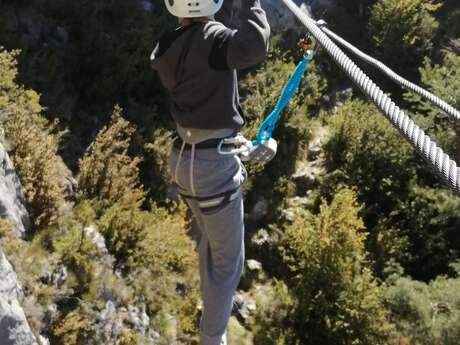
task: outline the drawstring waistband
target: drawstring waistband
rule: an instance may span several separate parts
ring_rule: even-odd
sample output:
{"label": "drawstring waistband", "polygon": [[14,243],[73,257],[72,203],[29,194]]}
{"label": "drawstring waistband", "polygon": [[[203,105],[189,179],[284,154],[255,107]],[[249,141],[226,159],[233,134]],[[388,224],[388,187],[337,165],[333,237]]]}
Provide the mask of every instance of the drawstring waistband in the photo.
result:
{"label": "drawstring waistband", "polygon": [[174,178],[174,182],[177,183],[178,183],[178,178],[179,164],[180,164],[183,153],[185,146],[185,141],[183,141],[179,154],[176,164]]}
{"label": "drawstring waistband", "polygon": [[190,181],[191,191],[193,196],[196,196],[196,192],[194,182],[194,169],[195,151],[195,144],[192,144],[191,154],[190,169]]}
{"label": "drawstring waistband", "polygon": [[[196,191],[194,177],[194,170],[195,150],[196,152],[195,144],[192,144],[191,152],[191,156],[189,172],[190,183],[191,191],[193,196],[196,196]],[[174,183],[178,184],[178,180],[179,168],[182,158],[186,143],[187,142],[183,141],[181,147],[176,164],[175,168],[174,179]]]}

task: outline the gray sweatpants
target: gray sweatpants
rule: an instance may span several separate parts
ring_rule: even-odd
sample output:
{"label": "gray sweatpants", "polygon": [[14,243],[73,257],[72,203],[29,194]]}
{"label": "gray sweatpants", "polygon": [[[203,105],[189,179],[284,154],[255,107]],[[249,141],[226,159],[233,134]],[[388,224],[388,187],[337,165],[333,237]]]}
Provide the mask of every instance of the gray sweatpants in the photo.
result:
{"label": "gray sweatpants", "polygon": [[186,150],[182,152],[173,148],[170,157],[169,165],[172,178],[178,186],[180,194],[193,197],[185,199],[195,218],[200,231],[200,240],[198,244],[200,277],[203,308],[200,326],[200,345],[219,345],[222,337],[225,332],[232,308],[232,301],[234,293],[239,283],[244,262],[244,241],[243,200],[240,187],[246,177],[246,172],[243,165],[237,156],[222,156],[214,149]]}

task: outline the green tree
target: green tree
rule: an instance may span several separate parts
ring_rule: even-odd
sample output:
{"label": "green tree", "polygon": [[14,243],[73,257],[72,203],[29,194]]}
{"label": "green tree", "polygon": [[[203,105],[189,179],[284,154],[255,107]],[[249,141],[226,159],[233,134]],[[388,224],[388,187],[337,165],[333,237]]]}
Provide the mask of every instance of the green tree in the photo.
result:
{"label": "green tree", "polygon": [[61,161],[57,153],[61,134],[56,133],[56,124],[50,124],[42,115],[42,109],[39,96],[35,91],[26,89],[16,83],[18,51],[8,52],[0,48],[0,110],[4,116],[0,123],[5,130],[6,138],[11,146],[10,155],[15,165],[25,191],[28,210],[36,226],[40,227],[48,224],[56,219],[60,208],[64,202],[62,166]]}
{"label": "green tree", "polygon": [[391,276],[387,281],[385,291],[385,298],[392,314],[392,319],[399,334],[409,339],[411,344],[418,345],[434,345],[438,344],[449,345],[457,345],[460,334],[460,300],[458,292],[460,290],[459,265],[457,265],[457,278],[448,278],[444,276],[440,276],[428,284],[416,281],[409,278],[396,275]]}
{"label": "green tree", "polygon": [[[285,261],[291,272],[291,278],[287,281],[295,301],[293,311],[289,313],[290,326],[294,331],[297,342],[285,342],[291,344],[388,344],[390,327],[387,321],[387,312],[384,307],[382,293],[370,270],[365,267],[366,253],[364,249],[364,225],[358,214],[360,210],[354,191],[344,189],[338,192],[330,204],[323,203],[319,214],[315,216],[299,209],[293,224],[286,227],[282,245],[284,252]],[[293,304],[284,298],[284,305]]]}
{"label": "green tree", "polygon": [[122,203],[131,208],[135,208],[140,207],[145,198],[145,193],[140,182],[139,175],[139,168],[140,158],[132,158],[128,153],[133,138],[134,128],[129,122],[122,118],[122,109],[116,105],[112,114],[112,118],[110,124],[102,129],[98,134],[94,142],[87,150],[80,162],[79,184],[81,197],[85,198],[98,200],[102,209],[109,207],[116,203]]}
{"label": "green tree", "polygon": [[429,54],[433,45],[432,40],[438,27],[438,23],[432,14],[441,6],[430,0],[378,0],[372,8],[369,21],[369,30],[373,46],[373,55],[382,60],[398,72],[411,79],[417,80],[417,69],[421,64],[425,56]]}
{"label": "green tree", "polygon": [[[460,48],[460,39],[452,42],[452,49],[443,50],[443,58],[441,64],[432,64],[428,58],[426,58],[423,65],[420,69],[421,79],[423,85],[436,95],[447,101],[449,104],[458,109],[460,108],[460,56],[458,52]],[[411,93],[406,93],[405,97],[411,104],[413,108],[418,114],[418,119],[429,132],[435,137],[437,142],[450,154],[454,155],[458,163],[460,160],[460,125],[443,112],[429,102],[423,99],[419,96]]]}
{"label": "green tree", "polygon": [[323,184],[323,195],[332,195],[340,184],[350,185],[357,189],[359,200],[365,204],[364,216],[367,226],[377,224],[380,218],[387,215],[396,208],[401,199],[404,199],[410,187],[410,182],[415,173],[412,150],[400,135],[373,105],[359,101],[349,101],[337,109],[329,121],[332,132],[330,139],[326,146],[326,164],[328,172]]}

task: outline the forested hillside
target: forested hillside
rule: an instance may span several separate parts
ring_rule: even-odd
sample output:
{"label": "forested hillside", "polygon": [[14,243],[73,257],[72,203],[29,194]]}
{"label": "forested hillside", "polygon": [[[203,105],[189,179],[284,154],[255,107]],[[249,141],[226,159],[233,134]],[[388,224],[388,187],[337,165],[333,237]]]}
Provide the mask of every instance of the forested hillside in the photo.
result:
{"label": "forested hillside", "polygon": [[[18,237],[18,226],[0,202],[0,248],[12,265],[23,290],[20,302],[33,335],[39,344],[64,345],[198,344],[198,324],[201,310],[196,252],[188,233],[192,224],[185,206],[171,185],[166,163],[173,136],[173,123],[168,113],[166,92],[149,64],[150,53],[162,33],[175,27],[177,21],[166,12],[162,0],[72,0],[0,0],[0,153],[7,150],[23,188],[27,233]],[[280,142],[277,157],[264,167],[248,163],[249,178],[245,185],[246,264],[229,327],[229,343],[235,345],[459,345],[460,333],[460,197],[453,193],[391,125],[320,49],[273,135]],[[407,78],[423,86],[460,109],[460,3],[456,0],[314,0],[305,3],[315,17],[326,19],[330,28]],[[296,21],[282,22],[279,12],[268,13],[274,30],[267,62],[239,73],[241,101],[248,120],[243,133],[252,138],[261,120],[274,106],[279,93],[301,55],[296,43],[305,31]],[[419,97],[400,88],[371,67],[360,64],[440,145],[460,164],[460,125]],[[277,0],[264,0],[269,9],[275,9]],[[0,164],[0,188],[4,169],[5,163]],[[13,339],[10,344],[30,344]],[[0,312],[3,307],[0,284]]]}

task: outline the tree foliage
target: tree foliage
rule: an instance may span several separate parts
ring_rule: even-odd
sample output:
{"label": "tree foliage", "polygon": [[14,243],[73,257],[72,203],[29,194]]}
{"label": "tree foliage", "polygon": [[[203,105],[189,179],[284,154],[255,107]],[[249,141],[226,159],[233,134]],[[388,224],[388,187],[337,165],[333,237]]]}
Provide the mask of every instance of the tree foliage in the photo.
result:
{"label": "tree foliage", "polygon": [[94,142],[88,149],[80,163],[79,185],[82,196],[86,198],[96,198],[110,205],[124,200],[126,204],[135,207],[139,207],[144,200],[145,196],[144,192],[140,183],[138,174],[139,170],[138,166],[140,162],[140,158],[131,158],[128,153],[134,129],[129,123],[121,117],[121,108],[115,107],[112,116],[111,123],[100,131]]}
{"label": "tree foliage", "polygon": [[415,79],[417,69],[421,64],[424,58],[430,51],[433,45],[432,40],[438,27],[438,23],[433,15],[440,6],[440,5],[431,0],[378,0],[372,7],[369,20],[369,29],[373,44],[373,54],[384,61],[398,72],[403,74],[407,77]]}
{"label": "tree foliage", "polygon": [[460,300],[458,294],[460,287],[460,278],[448,278],[444,276],[440,276],[428,284],[397,275],[389,278],[387,282],[388,285],[385,294],[385,298],[389,306],[396,324],[398,333],[409,339],[411,344],[419,345],[430,344],[435,344],[452,345],[457,344],[460,333]]}
{"label": "tree foliage", "polygon": [[344,189],[338,192],[330,204],[323,203],[319,214],[315,216],[300,210],[291,226],[286,227],[283,243],[285,261],[291,272],[291,277],[288,284],[295,299],[293,311],[289,313],[290,325],[299,344],[316,344],[320,343],[341,344],[388,344],[390,328],[384,306],[382,294],[371,272],[364,265],[366,254],[364,248],[363,222],[358,215],[360,209],[354,192],[348,189]]}
{"label": "tree foliage", "polygon": [[326,146],[326,165],[329,172],[324,182],[325,188],[331,191],[326,193],[333,193],[339,184],[346,184],[357,188],[359,200],[366,205],[366,221],[370,220],[377,224],[378,217],[388,215],[398,204],[407,192],[414,174],[413,156],[410,147],[401,137],[397,131],[380,113],[375,106],[358,101],[349,101],[342,106],[338,108],[330,120],[332,131],[330,139]]}
{"label": "tree foliage", "polygon": [[6,118],[0,124],[5,129],[6,137],[12,148],[10,154],[21,180],[24,189],[29,211],[36,226],[43,226],[55,220],[64,201],[63,192],[63,179],[60,170],[61,164],[57,153],[60,135],[56,133],[56,125],[48,122],[41,114],[42,108],[39,102],[39,96],[35,91],[26,89],[16,83],[17,71],[17,58],[19,51],[9,52],[0,49],[0,110],[6,114]]}
{"label": "tree foliage", "polygon": [[[458,53],[460,46],[460,39],[452,43],[452,49],[447,49],[443,50],[443,58],[441,64],[432,64],[430,59],[425,58],[423,66],[420,68],[421,80],[424,86],[434,94],[445,100],[456,109],[460,108],[460,57]],[[442,111],[416,94],[406,93],[405,98],[411,103],[412,107],[418,114],[418,119],[422,124],[436,139],[444,150],[459,160],[460,156],[460,129],[458,124]]]}

